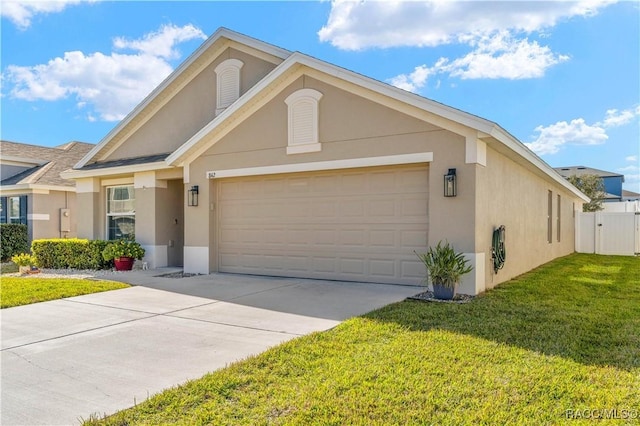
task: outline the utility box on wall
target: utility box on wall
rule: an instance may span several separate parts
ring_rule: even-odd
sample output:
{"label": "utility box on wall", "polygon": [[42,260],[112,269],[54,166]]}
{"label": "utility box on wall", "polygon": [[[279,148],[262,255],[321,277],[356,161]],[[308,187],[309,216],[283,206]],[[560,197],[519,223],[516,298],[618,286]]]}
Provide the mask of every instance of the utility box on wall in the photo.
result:
{"label": "utility box on wall", "polygon": [[60,209],[60,232],[71,232],[71,213],[70,209],[65,208],[61,208],[63,209]]}

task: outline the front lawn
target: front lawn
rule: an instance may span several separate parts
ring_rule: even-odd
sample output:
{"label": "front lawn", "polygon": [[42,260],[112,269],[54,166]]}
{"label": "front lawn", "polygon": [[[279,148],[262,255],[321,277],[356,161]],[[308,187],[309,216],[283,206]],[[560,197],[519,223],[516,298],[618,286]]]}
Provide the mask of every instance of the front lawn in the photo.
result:
{"label": "front lawn", "polygon": [[640,258],[573,255],[555,261],[499,287],[465,305],[404,301],[350,320],[329,331],[313,334],[285,343],[262,354],[157,395],[143,403],[100,421],[93,419],[86,423],[117,425],[140,424],[311,424],[334,425],[351,424],[374,425],[401,424],[582,424],[588,418],[614,416],[626,424],[640,421]]}
{"label": "front lawn", "polygon": [[0,278],[0,308],[6,308],[40,302],[75,296],[112,290],[129,287],[127,284],[116,282],[69,278],[40,278],[35,277],[4,277]]}

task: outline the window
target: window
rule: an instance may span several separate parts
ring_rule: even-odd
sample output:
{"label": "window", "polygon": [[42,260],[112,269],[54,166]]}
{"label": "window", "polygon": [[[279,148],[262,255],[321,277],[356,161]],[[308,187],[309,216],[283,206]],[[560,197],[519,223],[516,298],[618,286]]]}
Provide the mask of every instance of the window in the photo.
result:
{"label": "window", "polygon": [[319,139],[318,121],[319,111],[318,104],[323,94],[313,89],[300,89],[287,97],[285,102],[288,106],[288,141],[287,154],[292,154],[321,151],[321,146]]}
{"label": "window", "polygon": [[548,243],[552,243],[553,239],[552,225],[553,211],[553,207],[552,203],[553,199],[552,191],[548,191],[548,203],[547,226],[547,239]]}
{"label": "window", "polygon": [[217,85],[217,102],[216,115],[218,115],[239,98],[240,94],[240,71],[243,65],[242,61],[235,59],[227,59],[218,65],[215,69]]}
{"label": "window", "polygon": [[556,221],[557,241],[560,242],[561,240],[561,197],[558,193],[557,198],[557,217]]}
{"label": "window", "polygon": [[26,194],[21,196],[7,197],[1,197],[0,208],[0,223],[8,223],[27,224],[27,198]]}
{"label": "window", "polygon": [[107,239],[110,240],[133,237],[135,232],[135,191],[133,185],[128,186],[108,187],[107,190]]}

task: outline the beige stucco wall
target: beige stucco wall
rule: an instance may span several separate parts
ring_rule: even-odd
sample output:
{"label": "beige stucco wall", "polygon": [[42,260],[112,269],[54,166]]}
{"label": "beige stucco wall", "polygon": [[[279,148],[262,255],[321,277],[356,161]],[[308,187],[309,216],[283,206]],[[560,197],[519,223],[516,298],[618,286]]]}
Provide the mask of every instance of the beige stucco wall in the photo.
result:
{"label": "beige stucco wall", "polygon": [[215,67],[225,60],[232,58],[241,60],[244,64],[241,70],[240,81],[241,81],[240,94],[243,94],[276,66],[271,63],[232,48],[228,48],[156,113],[153,117],[128,138],[126,142],[112,153],[106,160],[112,160],[172,152],[180,146],[215,117],[216,105],[216,75],[214,71]]}
{"label": "beige stucco wall", "polygon": [[104,236],[104,219],[101,220],[101,203],[100,192],[86,192],[77,194],[77,200],[78,208],[81,213],[76,215],[77,220],[76,221],[78,237],[80,238],[95,239],[102,239]]}
{"label": "beige stucco wall", "polygon": [[[486,253],[485,281],[488,289],[500,283],[506,281],[553,259],[574,252],[574,209],[581,211],[582,201],[575,195],[547,176],[528,170],[489,146],[487,152],[487,167],[476,166],[477,185],[475,251]],[[506,261],[504,267],[495,274],[492,267],[491,254],[492,232],[502,224],[506,229]],[[547,240],[548,191],[552,191],[552,225],[553,236],[551,244]],[[561,230],[560,241],[557,240],[557,194],[561,195]]]}
{"label": "beige stucco wall", "polygon": [[[77,207],[75,192],[57,191],[49,191],[49,194],[31,194],[28,199],[28,214],[32,217],[30,229],[30,236],[32,239],[53,238],[72,238],[77,236],[77,222],[80,216],[80,212]],[[60,209],[70,208],[71,228],[70,232],[61,232],[60,223]],[[44,218],[48,215],[48,219]]]}
{"label": "beige stucco wall", "polygon": [[[425,247],[446,237],[459,251],[474,252],[475,166],[465,164],[465,139],[461,136],[312,78],[306,76],[298,79],[262,108],[244,121],[190,165],[190,185],[197,184],[208,191],[201,191],[201,205],[205,193],[209,204],[215,202],[214,182],[205,178],[206,172],[252,167],[416,153],[433,152],[434,160],[429,169],[429,189],[431,196],[429,202],[429,241],[425,241]],[[321,152],[287,155],[287,107],[284,101],[288,95],[301,88],[313,88],[324,94],[319,105],[319,136],[322,147]],[[209,234],[201,232],[215,222],[215,205],[208,208],[193,208],[186,211],[185,246],[210,247],[210,269],[215,271],[215,226],[211,225]],[[454,198],[444,198],[443,193],[443,177],[449,168],[457,168],[459,195]]]}
{"label": "beige stucco wall", "polygon": [[[136,221],[135,228],[136,240],[149,249],[150,262],[154,261],[153,266],[181,266],[183,257],[183,232],[184,220],[183,215],[184,201],[182,180],[177,179],[169,180],[160,180],[148,186],[134,184],[134,175],[115,179],[98,180],[96,192],[82,192],[78,194],[78,204],[83,213],[78,223],[78,236],[83,238],[96,239],[103,239],[107,238],[106,229],[106,188],[110,186],[127,185],[135,185],[135,197]],[[158,260],[161,264],[155,264]]]}

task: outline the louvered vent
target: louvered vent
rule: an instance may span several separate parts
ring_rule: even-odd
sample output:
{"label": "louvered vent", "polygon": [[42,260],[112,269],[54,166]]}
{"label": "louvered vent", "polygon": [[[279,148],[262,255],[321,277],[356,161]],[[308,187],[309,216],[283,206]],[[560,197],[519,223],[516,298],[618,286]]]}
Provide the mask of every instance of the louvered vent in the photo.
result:
{"label": "louvered vent", "polygon": [[285,102],[288,106],[288,141],[287,154],[296,154],[321,151],[321,145],[319,141],[319,130],[318,126],[319,114],[319,100],[323,97],[321,93],[313,89],[301,89],[288,96]]}
{"label": "louvered vent", "polygon": [[238,99],[240,95],[240,69],[244,66],[242,62],[236,59],[227,59],[216,67],[215,70],[217,77],[217,105],[216,114],[218,114]]}
{"label": "louvered vent", "polygon": [[303,100],[296,103],[293,109],[292,115],[293,123],[292,129],[293,133],[293,139],[290,144],[304,144],[317,142],[314,133],[314,107],[313,103],[307,100]]}

